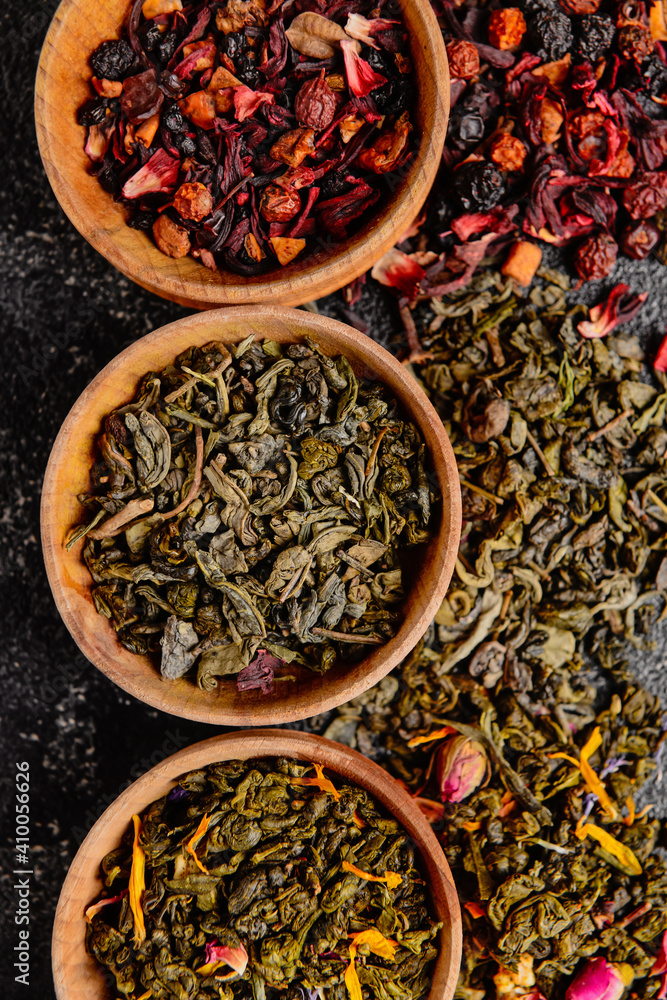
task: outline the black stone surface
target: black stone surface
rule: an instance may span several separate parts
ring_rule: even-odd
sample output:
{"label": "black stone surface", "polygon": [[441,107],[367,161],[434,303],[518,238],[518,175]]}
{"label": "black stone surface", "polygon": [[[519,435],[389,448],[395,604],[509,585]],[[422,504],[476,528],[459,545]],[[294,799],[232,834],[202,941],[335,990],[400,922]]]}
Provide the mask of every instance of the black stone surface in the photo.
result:
{"label": "black stone surface", "polygon": [[[50,1000],[54,997],[50,961],[50,937],[54,911],[63,878],[83,836],[104,809],[128,783],[177,748],[215,734],[216,729],[163,715],[124,695],[81,656],[60,619],[49,593],[39,545],[39,508],[41,484],[51,445],[68,410],[94,375],[124,347],[151,330],[186,314],[185,310],[148,294],[121,276],[82,240],[59,209],[42,170],[35,139],[32,108],[34,76],[41,44],[56,3],[26,0],[21,4],[5,5],[0,14],[0,67],[3,93],[0,108],[1,183],[0,188],[0,487],[3,501],[0,510],[0,813],[3,819],[0,846],[0,997]],[[30,765],[30,985],[15,982],[14,949],[18,943],[16,875],[14,778],[16,761]],[[613,277],[650,294],[636,327],[652,342],[664,332],[667,315],[667,270],[654,260],[618,267]],[[401,344],[392,297],[376,290],[355,307],[373,337],[392,348]],[[641,677],[652,690],[665,693],[664,644],[658,635],[654,652],[634,655]],[[319,308],[344,319],[343,298],[334,295]],[[588,301],[599,299],[600,285],[592,285],[583,293]],[[655,787],[648,797],[660,801],[661,791]]]}

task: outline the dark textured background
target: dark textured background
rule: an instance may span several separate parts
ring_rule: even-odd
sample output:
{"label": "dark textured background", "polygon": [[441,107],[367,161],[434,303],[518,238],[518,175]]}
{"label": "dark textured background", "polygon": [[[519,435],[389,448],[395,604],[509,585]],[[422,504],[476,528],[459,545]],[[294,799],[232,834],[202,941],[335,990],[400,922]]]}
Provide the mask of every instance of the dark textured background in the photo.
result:
{"label": "dark textured background", "polygon": [[[155,298],[122,277],[84,242],[62,214],[51,192],[39,161],[32,114],[33,84],[41,44],[56,3],[28,0],[5,7],[0,15],[0,67],[3,93],[0,105],[0,401],[0,636],[0,813],[2,820],[0,851],[0,997],[53,1000],[50,963],[50,935],[60,884],[85,832],[125,785],[177,748],[215,734],[215,728],[163,715],[124,695],[82,657],[59,618],[46,582],[39,542],[39,508],[41,484],[51,445],[71,405],[99,369],[136,338],[187,313],[182,308]],[[15,984],[12,964],[18,929],[14,924],[14,762],[29,761],[31,772],[31,859],[30,987]],[[626,280],[635,291],[649,290],[649,299],[634,326],[653,343],[663,334],[667,315],[667,268],[652,260],[617,268],[612,278]],[[390,295],[367,292],[357,310],[369,325],[369,333],[393,349],[400,349],[396,310]],[[645,683],[654,691],[667,692],[663,646],[659,635],[653,653],[631,653]],[[320,309],[344,319],[342,298],[333,296]],[[600,299],[600,285],[585,290],[588,301]],[[659,803],[662,789],[652,788],[649,798]],[[319,729],[326,719],[309,723]]]}

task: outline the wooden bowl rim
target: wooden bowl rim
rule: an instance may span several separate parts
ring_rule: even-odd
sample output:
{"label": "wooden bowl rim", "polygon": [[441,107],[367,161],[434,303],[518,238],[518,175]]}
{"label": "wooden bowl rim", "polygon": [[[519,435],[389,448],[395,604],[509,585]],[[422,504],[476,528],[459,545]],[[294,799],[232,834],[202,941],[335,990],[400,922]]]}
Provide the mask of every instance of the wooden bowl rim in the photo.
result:
{"label": "wooden bowl rim", "polygon": [[[276,730],[267,728],[220,735],[185,748],[161,762],[124,789],[99,818],[81,844],[70,866],[61,890],[54,920],[52,940],[52,964],[57,1000],[105,1000],[101,977],[99,993],[91,994],[91,980],[100,966],[85,950],[85,928],[84,907],[95,898],[94,891],[87,895],[94,880],[102,887],[98,872],[102,858],[120,842],[134,813],[138,813],[166,793],[184,773],[219,761],[281,756],[318,763],[367,791],[399,821],[416,845],[429,877],[430,896],[443,927],[440,933],[440,947],[427,1000],[451,1000],[457,984],[462,952],[462,921],[458,897],[448,862],[432,829],[408,792],[383,768],[357,751],[320,736],[291,730]],[[81,958],[70,959],[73,949],[81,949]]]}
{"label": "wooden bowl rim", "polygon": [[[395,244],[421,210],[440,165],[450,109],[450,82],[446,50],[438,22],[428,0],[398,0],[420,26],[418,39],[414,28],[410,31],[415,77],[425,77],[418,82],[417,114],[422,117],[420,142],[407,174],[400,182],[396,193],[386,195],[383,209],[357,232],[331,253],[317,251],[311,264],[301,267],[297,261],[268,275],[246,278],[225,271],[223,279],[188,257],[176,262],[162,255],[144,234],[137,234],[130,247],[121,244],[105,230],[105,222],[112,217],[105,212],[102,218],[87,205],[77,189],[81,179],[81,163],[63,162],[57,151],[58,121],[63,121],[62,97],[51,72],[58,58],[58,40],[68,35],[68,21],[72,13],[81,9],[81,0],[61,0],[43,43],[36,76],[34,111],[38,144],[44,168],[56,198],[69,220],[86,240],[124,275],[156,294],[194,308],[211,308],[222,305],[274,302],[286,305],[299,305],[335,291],[361,275]],[[144,237],[147,263],[142,263],[138,251]],[[181,274],[181,267],[190,270],[190,265],[196,265],[195,277]],[[106,195],[110,213],[114,204],[111,195]],[[425,92],[430,100],[420,102],[420,94]],[[94,16],[97,4],[89,4]]]}
{"label": "wooden bowl rim", "polygon": [[[287,307],[246,306],[197,313],[155,330],[123,350],[94,378],[72,407],[55,440],[44,477],[41,508],[41,534],[46,571],[56,605],[72,637],[87,658],[122,689],[155,708],[185,718],[226,726],[285,724],[328,711],[370,689],[411,652],[425,632],[443,600],[454,569],[461,527],[461,503],[458,470],[452,448],[439,416],[413,376],[383,348],[364,335],[335,319]],[[81,451],[90,438],[79,427],[82,414],[100,408],[100,418],[114,406],[102,399],[106,382],[125,370],[145,372],[169,362],[187,347],[217,339],[236,342],[245,336],[252,321],[264,326],[265,335],[283,337],[281,321],[289,332],[283,342],[294,342],[307,333],[322,341],[324,349],[348,356],[354,365],[365,364],[385,382],[419,426],[428,445],[442,495],[439,534],[429,542],[422,559],[422,567],[433,573],[433,585],[427,593],[417,583],[405,597],[403,622],[396,636],[358,663],[338,667],[292,687],[281,700],[263,697],[257,692],[245,692],[242,699],[225,688],[223,680],[214,691],[202,691],[191,680],[164,681],[148,657],[127,652],[120,645],[111,627],[102,616],[95,615],[95,634],[81,622],[70,605],[71,579],[66,567],[74,562],[79,566],[81,541],[67,554],[57,531],[56,483],[71,455]],[[108,645],[97,647],[107,637],[113,644],[115,659],[108,655]],[[73,490],[85,488],[74,482]]]}

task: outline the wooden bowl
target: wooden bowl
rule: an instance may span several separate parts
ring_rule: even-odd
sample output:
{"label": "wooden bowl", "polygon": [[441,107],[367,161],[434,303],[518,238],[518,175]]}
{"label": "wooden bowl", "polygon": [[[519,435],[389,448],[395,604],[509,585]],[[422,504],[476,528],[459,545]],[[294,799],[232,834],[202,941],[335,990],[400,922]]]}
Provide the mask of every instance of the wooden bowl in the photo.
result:
{"label": "wooden bowl", "polygon": [[[235,308],[196,314],[159,329],[130,346],[103,369],[78,399],[62,426],[50,456],[43,487],[41,515],[43,550],[48,577],[58,609],[77,644],[87,658],[123,689],[158,709],[183,717],[220,725],[266,725],[295,721],[332,708],[356,696],[379,681],[410,652],[426,630],[443,599],[453,571],[460,533],[461,509],[459,478],[453,452],[441,421],[420,386],[390,354],[367,337],[337,321],[300,310],[267,306]],[[429,450],[443,499],[438,533],[423,550],[421,569],[405,601],[403,622],[397,636],[354,665],[339,663],[322,676],[290,665],[295,682],[281,681],[268,697],[259,691],[238,692],[234,680],[221,680],[216,691],[202,691],[190,680],[165,681],[151,658],[125,650],[108,620],[96,612],[90,592],[91,577],[81,558],[82,540],[67,553],[63,543],[71,527],[84,519],[77,495],[89,490],[89,472],[95,460],[94,443],[105,414],[132,400],[139,380],[149,370],[161,370],[189,347],[217,340],[232,344],[250,334],[289,343],[311,334],[329,355],[345,355],[357,373],[373,374],[388,386],[421,431]]]}
{"label": "wooden bowl", "polygon": [[432,830],[412,798],[387,772],[366,757],[347,747],[320,737],[299,732],[264,729],[219,736],[184,749],[153,768],[127,788],[99,818],[81,845],[70,867],[61,892],[54,921],[52,955],[55,989],[58,1000],[109,1000],[111,994],[106,992],[104,969],[86,952],[84,911],[100,894],[102,887],[99,872],[102,858],[119,845],[132,817],[169,791],[184,773],[213,763],[227,760],[282,756],[298,760],[319,763],[368,792],[399,821],[418,848],[435,912],[444,925],[440,933],[440,947],[427,1000],[451,1000],[457,984],[462,950],[460,908],[449,865]]}
{"label": "wooden bowl", "polygon": [[306,259],[262,276],[247,278],[228,272],[212,272],[190,257],[174,260],[159,252],[149,236],[126,226],[126,213],[87,171],[88,159],[84,152],[84,129],[76,124],[76,111],[90,95],[90,55],[103,40],[117,37],[129,4],[127,0],[62,0],[44,42],[36,79],[35,111],[37,135],[43,163],[54,192],[64,212],[86,240],[124,274],[148,290],[192,308],[211,308],[219,305],[267,302],[294,306],[333,292],[365,272],[398,240],[418,213],[434,181],[444,143],[450,102],[447,57],[440,29],[428,0],[399,0],[408,30],[418,94],[415,110],[420,143],[409,169],[393,192],[387,186],[380,210],[347,242],[323,248]]}

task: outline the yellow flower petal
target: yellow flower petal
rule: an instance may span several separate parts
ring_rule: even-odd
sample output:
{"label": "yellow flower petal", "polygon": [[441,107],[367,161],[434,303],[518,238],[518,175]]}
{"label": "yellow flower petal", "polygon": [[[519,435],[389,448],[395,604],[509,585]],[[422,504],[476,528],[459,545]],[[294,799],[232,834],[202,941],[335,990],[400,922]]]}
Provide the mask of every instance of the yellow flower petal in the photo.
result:
{"label": "yellow flower petal", "polygon": [[186,852],[190,854],[201,871],[205,874],[209,874],[208,870],[199,859],[196,854],[196,847],[207,831],[210,821],[209,815],[205,814],[202,818],[195,833],[186,845]]}
{"label": "yellow flower petal", "polygon": [[445,726],[445,727],[435,730],[428,735],[415,737],[408,741],[407,746],[411,748],[439,739],[443,738],[456,732],[451,726]]}
{"label": "yellow flower petal", "polygon": [[598,841],[605,851],[617,858],[624,868],[633,874],[638,875],[642,874],[642,867],[634,853],[628,847],[617,840],[606,831],[594,824],[585,823],[575,829],[575,835],[582,841],[588,836]]}
{"label": "yellow flower petal", "polygon": [[355,962],[356,948],[352,945],[350,948],[350,962],[346,968],[344,980],[351,1000],[362,1000],[362,993],[360,984],[355,967]]}
{"label": "yellow flower petal", "polygon": [[343,861],[342,866],[343,870],[349,872],[362,879],[371,882],[385,883],[390,890],[401,884],[402,880],[401,876],[397,873],[386,871],[383,877],[373,875],[363,871],[347,861]]}
{"label": "yellow flower petal", "polygon": [[395,956],[395,950],[398,945],[396,941],[386,938],[380,931],[375,928],[370,929],[350,935],[352,943],[350,947],[350,954],[352,954],[352,948],[356,950],[359,946],[364,944],[368,946],[371,952],[392,962]]}
{"label": "yellow flower petal", "polygon": [[141,821],[138,815],[133,815],[134,837],[131,869],[129,883],[129,899],[134,921],[134,943],[138,945],[145,941],[146,934],[143,911],[141,907],[142,896],[145,888],[145,853],[139,844],[139,837],[141,830]]}
{"label": "yellow flower petal", "polygon": [[340,794],[331,781],[324,777],[323,766],[314,762],[313,766],[316,772],[317,777],[295,777],[290,779],[290,783],[299,786],[315,786],[320,788],[320,790],[327,792],[333,795],[336,800],[340,800]]}
{"label": "yellow flower petal", "polygon": [[598,749],[602,742],[600,727],[596,727],[590,738],[582,749],[579,761],[568,754],[560,752],[547,755],[552,759],[565,759],[578,768],[588,789],[597,797],[603,809],[612,820],[616,819],[618,814],[617,810],[606,791],[603,783],[589,763],[589,757]]}

